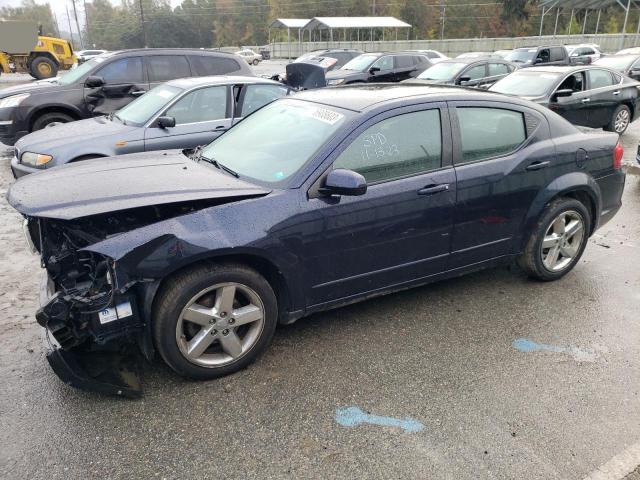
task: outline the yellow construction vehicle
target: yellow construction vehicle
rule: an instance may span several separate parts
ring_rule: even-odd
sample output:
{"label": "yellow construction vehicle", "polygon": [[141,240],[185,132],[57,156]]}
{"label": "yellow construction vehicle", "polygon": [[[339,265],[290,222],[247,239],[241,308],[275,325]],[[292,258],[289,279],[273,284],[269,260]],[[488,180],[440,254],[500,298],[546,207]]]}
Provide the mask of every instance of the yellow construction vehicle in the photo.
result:
{"label": "yellow construction vehicle", "polygon": [[0,21],[0,73],[18,72],[31,74],[35,79],[42,79],[56,76],[59,70],[66,70],[71,68],[77,61],[70,42],[59,38],[38,35],[39,31],[35,22],[23,21]]}

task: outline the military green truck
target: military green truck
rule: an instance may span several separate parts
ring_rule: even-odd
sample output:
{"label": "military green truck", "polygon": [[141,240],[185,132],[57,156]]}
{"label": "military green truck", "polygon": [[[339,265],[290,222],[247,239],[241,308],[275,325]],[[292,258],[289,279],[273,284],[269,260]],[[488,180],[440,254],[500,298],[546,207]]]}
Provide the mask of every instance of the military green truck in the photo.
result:
{"label": "military green truck", "polygon": [[77,61],[71,45],[68,41],[58,38],[39,35],[38,25],[34,22],[28,21],[6,21],[0,20],[0,73],[28,73],[36,79],[42,79],[56,76],[59,70],[70,69]]}

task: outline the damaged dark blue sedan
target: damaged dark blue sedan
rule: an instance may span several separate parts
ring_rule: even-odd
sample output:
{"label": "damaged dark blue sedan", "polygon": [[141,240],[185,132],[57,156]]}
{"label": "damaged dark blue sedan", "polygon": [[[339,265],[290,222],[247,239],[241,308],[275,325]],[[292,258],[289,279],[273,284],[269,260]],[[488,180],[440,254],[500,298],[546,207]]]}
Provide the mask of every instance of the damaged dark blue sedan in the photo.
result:
{"label": "damaged dark blue sedan", "polygon": [[545,281],[560,279],[577,264],[591,234],[619,210],[625,177],[621,169],[622,149],[615,133],[582,133],[552,111],[523,100],[464,88],[397,85],[372,85],[316,90],[277,101],[252,114],[195,155],[188,157],[179,151],[145,153],[64,166],[17,181],[8,192],[9,203],[24,215],[28,238],[46,270],[37,322],[47,329],[54,348],[47,358],[59,377],[77,387],[131,396],[141,394],[135,358],[152,358],[155,351],[179,374],[200,380],[218,377],[245,367],[267,348],[278,323],[289,323],[310,314],[374,296],[487,267],[517,261],[530,276]]}

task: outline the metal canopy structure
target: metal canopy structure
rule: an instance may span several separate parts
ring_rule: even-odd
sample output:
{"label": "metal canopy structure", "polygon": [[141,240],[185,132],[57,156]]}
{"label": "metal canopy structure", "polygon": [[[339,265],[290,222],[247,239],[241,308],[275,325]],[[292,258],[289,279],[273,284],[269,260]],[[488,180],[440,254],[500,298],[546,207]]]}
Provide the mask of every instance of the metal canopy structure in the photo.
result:
{"label": "metal canopy structure", "polygon": [[271,28],[287,29],[287,42],[289,45],[289,52],[288,57],[291,58],[291,29],[293,28],[298,30],[298,42],[301,42],[301,31],[305,25],[309,23],[310,19],[293,19],[279,18],[272,21],[268,28],[268,37],[269,45],[271,42]]}
{"label": "metal canopy structure", "polygon": [[[303,36],[305,31],[309,31],[310,41],[314,31],[317,32],[322,39],[322,32],[328,32],[328,41],[333,41],[333,33],[334,29],[342,30],[346,41],[347,30],[357,30],[357,40],[360,41],[360,29],[368,30],[370,33],[369,37],[372,42],[374,29],[382,29],[382,39],[384,42],[384,33],[386,28],[390,28],[395,29],[396,39],[397,41],[398,29],[411,29],[411,25],[394,17],[314,17],[303,27]],[[409,30],[407,30],[407,40],[409,35]]]}
{"label": "metal canopy structure", "polygon": [[[595,34],[597,34],[600,22],[601,11],[605,8],[616,5],[620,6],[625,12],[625,18],[621,33],[625,33],[630,10],[632,6],[639,6],[636,0],[540,0],[539,4],[542,9],[539,35],[542,36],[544,17],[554,8],[556,8],[556,15],[554,31],[554,37],[556,34],[560,9],[571,9],[571,18],[569,26],[573,23],[573,18],[575,10],[585,10],[582,33],[585,33],[588,14],[590,10],[598,10],[598,15],[596,25]],[[637,33],[640,32],[640,20],[639,18]]]}

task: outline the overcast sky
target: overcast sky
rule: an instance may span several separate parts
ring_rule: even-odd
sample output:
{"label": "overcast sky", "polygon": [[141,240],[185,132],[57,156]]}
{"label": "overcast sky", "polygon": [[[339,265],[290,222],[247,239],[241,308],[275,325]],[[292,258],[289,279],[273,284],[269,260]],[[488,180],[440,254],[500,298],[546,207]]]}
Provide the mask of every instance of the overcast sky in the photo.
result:
{"label": "overcast sky", "polygon": [[[68,30],[68,24],[66,14],[66,6],[68,8],[73,20],[72,0],[34,0],[39,4],[50,4],[57,18],[60,30]],[[83,8],[83,0],[76,0],[76,8],[78,8],[78,19],[82,27],[84,23]],[[20,0],[0,0],[0,7],[5,6],[19,6],[23,2]],[[171,0],[172,7],[175,7],[181,4],[182,0]],[[113,4],[119,4],[121,0],[109,0]]]}

